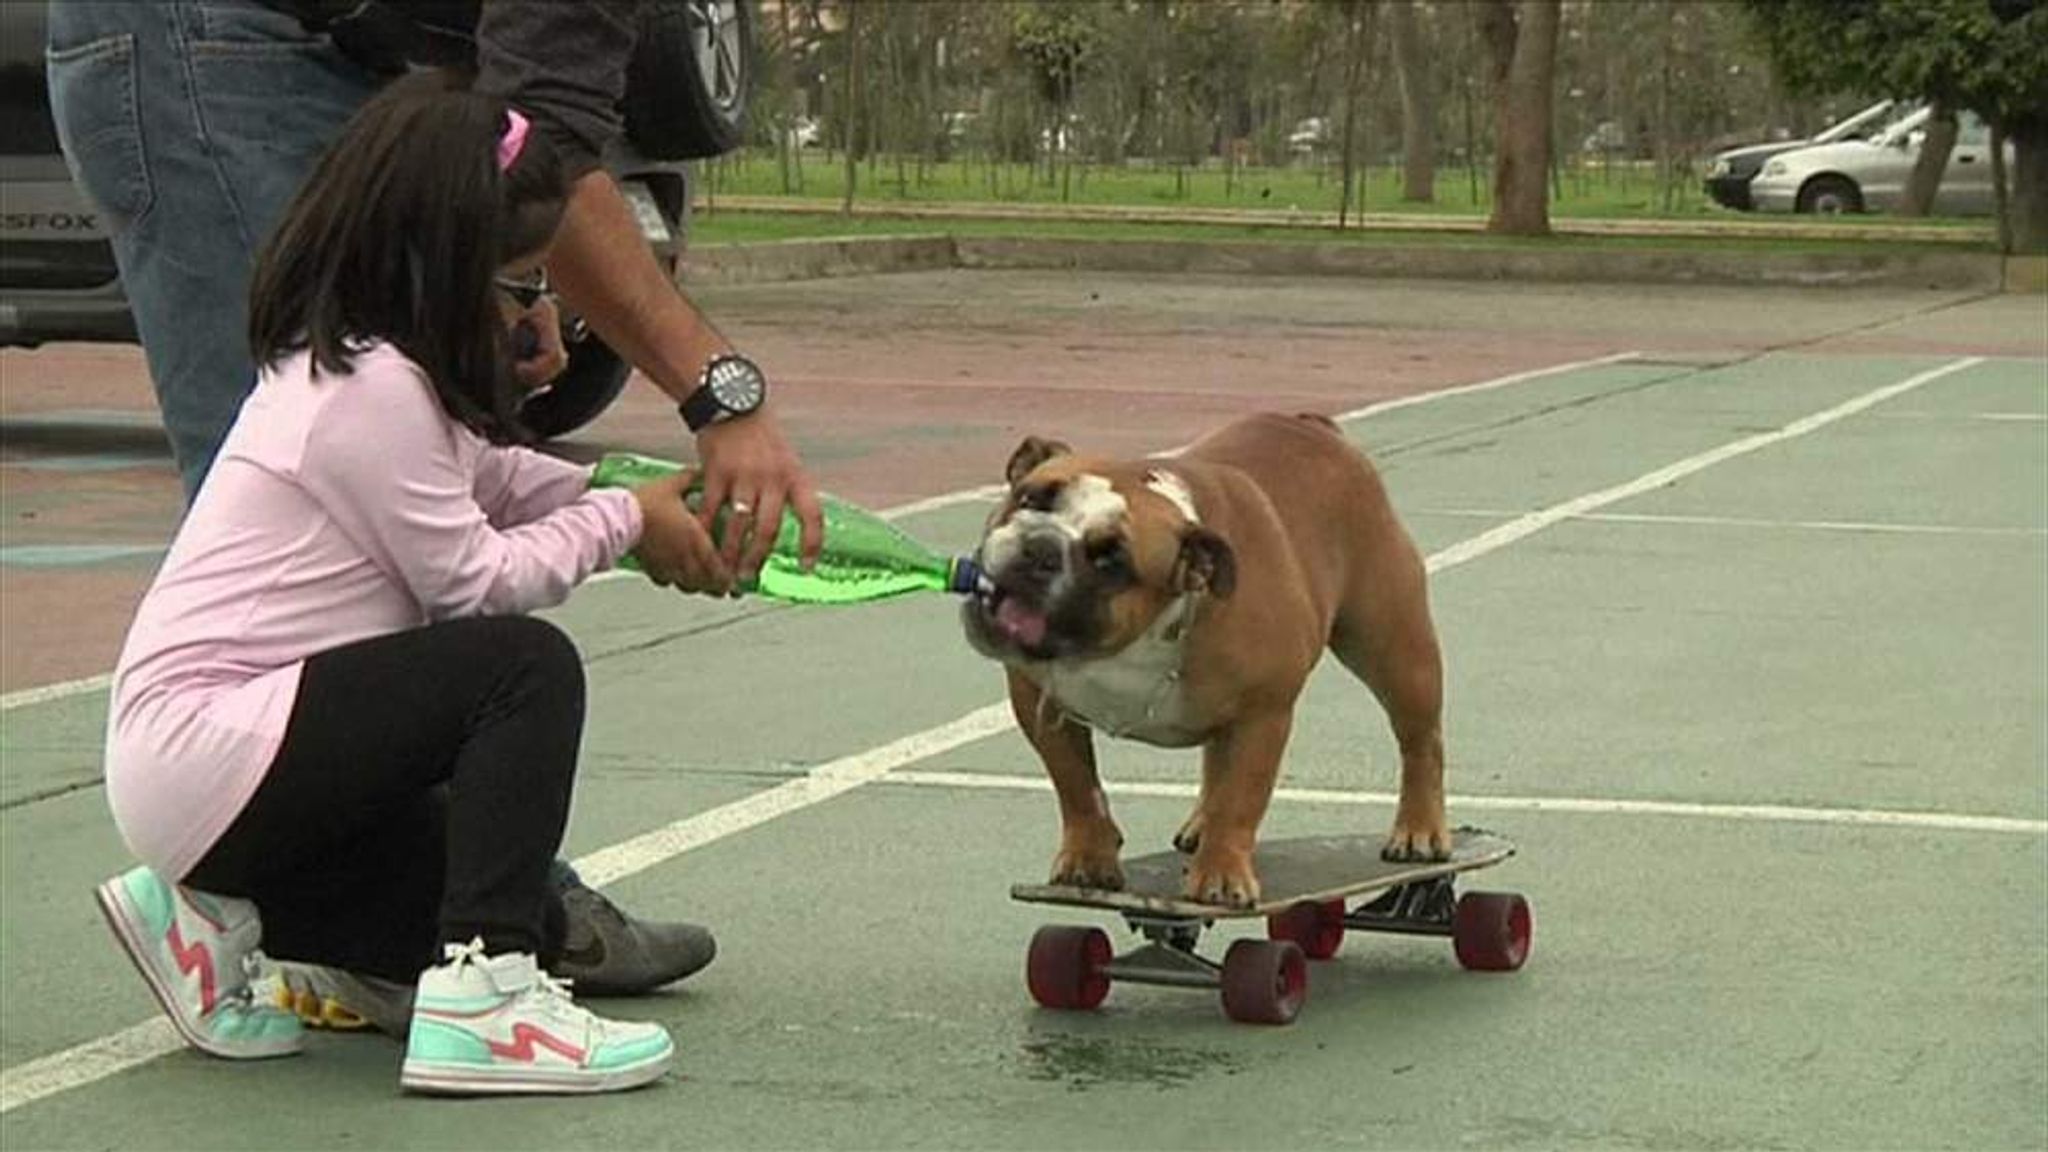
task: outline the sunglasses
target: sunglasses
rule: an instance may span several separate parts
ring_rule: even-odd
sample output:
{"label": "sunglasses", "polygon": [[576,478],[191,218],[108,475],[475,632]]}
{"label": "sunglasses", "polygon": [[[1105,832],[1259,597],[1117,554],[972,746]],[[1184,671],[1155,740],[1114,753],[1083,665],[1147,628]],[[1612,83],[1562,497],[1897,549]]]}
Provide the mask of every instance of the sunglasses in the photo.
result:
{"label": "sunglasses", "polygon": [[553,293],[544,268],[538,268],[530,279],[519,280],[503,277],[494,277],[493,285],[504,292],[523,310],[530,310],[542,300],[553,298]]}

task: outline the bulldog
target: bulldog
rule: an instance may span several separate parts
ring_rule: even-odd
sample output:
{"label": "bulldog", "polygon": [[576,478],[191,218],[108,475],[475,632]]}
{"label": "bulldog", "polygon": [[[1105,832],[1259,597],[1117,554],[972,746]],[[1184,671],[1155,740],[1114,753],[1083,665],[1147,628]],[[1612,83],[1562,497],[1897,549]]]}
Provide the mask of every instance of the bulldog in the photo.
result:
{"label": "bulldog", "polygon": [[1443,786],[1441,657],[1428,605],[1425,566],[1369,462],[1325,416],[1262,414],[1222,427],[1173,458],[1126,461],[1084,458],[1059,441],[1027,437],[1007,463],[1008,494],[988,522],[976,555],[991,585],[963,605],[963,627],[972,647],[1005,667],[1012,709],[1056,789],[1061,828],[1051,882],[1113,889],[1122,887],[1122,839],[1098,778],[1093,733],[1175,748],[1202,747],[1200,797],[1173,842],[1189,859],[1183,893],[1200,902],[1247,907],[1260,899],[1253,852],[1304,685],[1326,648],[1370,690],[1388,717],[1402,757],[1399,803],[1383,856],[1398,860],[1445,859],[1449,853]]}

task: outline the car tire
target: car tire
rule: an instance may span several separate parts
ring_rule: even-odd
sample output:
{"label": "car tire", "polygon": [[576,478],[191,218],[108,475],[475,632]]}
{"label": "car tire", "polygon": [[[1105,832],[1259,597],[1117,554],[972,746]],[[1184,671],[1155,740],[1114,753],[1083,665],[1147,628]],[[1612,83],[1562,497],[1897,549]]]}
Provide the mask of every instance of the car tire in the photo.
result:
{"label": "car tire", "polygon": [[707,158],[729,152],[743,142],[753,59],[753,15],[748,0],[662,0],[644,7],[638,42],[629,66],[622,106],[626,135],[637,149],[651,159],[670,161]]}
{"label": "car tire", "polygon": [[1865,209],[1859,187],[1850,179],[1837,175],[1821,175],[1808,180],[1801,188],[1796,201],[1796,209],[1799,213],[1836,215],[1847,213],[1860,213]]}
{"label": "car tire", "polygon": [[606,410],[622,392],[631,373],[631,366],[597,337],[592,335],[568,345],[569,363],[562,373],[543,391],[533,394],[521,405],[520,420],[537,439],[547,440],[562,436],[591,422]]}

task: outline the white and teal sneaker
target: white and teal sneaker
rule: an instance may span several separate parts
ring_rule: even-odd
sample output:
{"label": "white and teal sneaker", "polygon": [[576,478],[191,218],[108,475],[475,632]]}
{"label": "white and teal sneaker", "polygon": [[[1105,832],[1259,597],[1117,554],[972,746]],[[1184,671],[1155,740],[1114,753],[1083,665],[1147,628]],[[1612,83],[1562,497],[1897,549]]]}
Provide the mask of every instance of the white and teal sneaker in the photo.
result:
{"label": "white and teal sneaker", "polygon": [[258,1059],[296,1054],[303,1048],[303,1034],[298,1018],[255,999],[250,982],[261,970],[261,924],[255,905],[245,900],[196,892],[169,884],[144,866],[100,884],[95,897],[115,935],[184,1040],[200,1050],[226,1059]]}
{"label": "white and teal sneaker", "polygon": [[417,986],[400,1085],[414,1091],[447,1094],[543,1093],[594,1093],[632,1088],[659,1079],[670,1066],[675,1045],[659,1024],[611,1021],[594,1014],[571,1001],[566,984],[543,972],[531,952],[486,956],[480,939],[465,945],[446,945],[447,963],[425,970]]}

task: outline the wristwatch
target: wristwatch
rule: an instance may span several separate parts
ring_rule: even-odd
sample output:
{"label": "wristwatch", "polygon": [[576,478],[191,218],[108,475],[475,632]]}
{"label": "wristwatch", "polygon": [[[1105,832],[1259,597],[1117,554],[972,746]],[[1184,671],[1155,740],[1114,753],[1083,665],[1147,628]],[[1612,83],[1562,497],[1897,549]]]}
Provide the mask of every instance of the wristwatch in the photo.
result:
{"label": "wristwatch", "polygon": [[727,353],[715,357],[707,363],[700,378],[700,386],[679,404],[678,409],[687,427],[694,433],[712,424],[746,415],[758,409],[764,401],[767,387],[764,375],[754,363],[743,356]]}

